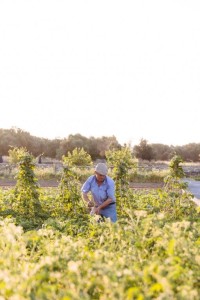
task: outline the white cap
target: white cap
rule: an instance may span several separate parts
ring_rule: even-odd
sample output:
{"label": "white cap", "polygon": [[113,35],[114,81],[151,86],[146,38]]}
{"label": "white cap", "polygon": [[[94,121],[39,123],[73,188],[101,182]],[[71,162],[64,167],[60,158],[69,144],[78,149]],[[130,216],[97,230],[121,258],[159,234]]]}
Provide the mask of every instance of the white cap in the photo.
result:
{"label": "white cap", "polygon": [[107,176],[108,170],[106,164],[102,163],[98,163],[95,168],[95,171],[100,174],[105,176],[106,174]]}

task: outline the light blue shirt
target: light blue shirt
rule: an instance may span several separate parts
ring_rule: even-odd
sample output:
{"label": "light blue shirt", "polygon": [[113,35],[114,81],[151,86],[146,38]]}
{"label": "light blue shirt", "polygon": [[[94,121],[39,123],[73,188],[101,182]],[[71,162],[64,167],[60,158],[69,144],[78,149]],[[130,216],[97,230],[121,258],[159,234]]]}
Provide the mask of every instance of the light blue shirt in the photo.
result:
{"label": "light blue shirt", "polygon": [[100,213],[102,216],[109,217],[113,223],[117,220],[116,207],[115,188],[115,184],[113,180],[113,179],[108,176],[106,176],[103,182],[100,186],[98,186],[95,175],[91,175],[86,181],[83,185],[81,189],[82,192],[88,194],[86,193],[91,192],[94,201],[97,206],[99,206],[105,201],[109,198],[112,199],[112,203],[110,204],[106,207],[100,210]]}

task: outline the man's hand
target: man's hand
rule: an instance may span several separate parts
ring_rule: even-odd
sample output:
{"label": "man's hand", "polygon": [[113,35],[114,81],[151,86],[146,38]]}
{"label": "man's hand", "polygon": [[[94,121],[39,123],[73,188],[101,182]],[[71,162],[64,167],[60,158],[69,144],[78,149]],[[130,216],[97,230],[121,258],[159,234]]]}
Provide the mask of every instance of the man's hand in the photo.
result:
{"label": "man's hand", "polygon": [[94,206],[94,202],[91,200],[87,203],[88,207],[93,207]]}
{"label": "man's hand", "polygon": [[95,214],[99,215],[100,213],[101,208],[100,207],[96,207],[95,210]]}
{"label": "man's hand", "polygon": [[108,206],[112,201],[112,199],[108,198],[107,200],[103,202],[100,206],[95,208],[95,214],[99,215],[100,214],[100,210]]}

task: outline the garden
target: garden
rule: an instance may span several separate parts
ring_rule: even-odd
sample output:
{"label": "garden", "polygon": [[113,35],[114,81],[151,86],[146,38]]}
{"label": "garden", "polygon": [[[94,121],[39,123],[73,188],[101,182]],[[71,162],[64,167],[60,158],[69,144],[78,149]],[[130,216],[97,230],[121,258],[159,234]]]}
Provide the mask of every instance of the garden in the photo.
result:
{"label": "garden", "polygon": [[180,156],[174,156],[169,165],[169,170],[164,179],[164,184],[162,188],[147,190],[130,189],[130,177],[134,175],[136,163],[127,147],[120,150],[106,151],[106,161],[110,167],[109,174],[116,182],[116,190],[118,222],[114,223],[107,219],[103,222],[99,222],[99,216],[91,216],[88,212],[88,208],[81,198],[80,190],[84,176],[88,175],[88,165],[93,164],[88,154],[82,150],[78,150],[63,157],[63,168],[58,181],[58,186],[53,188],[41,188],[36,175],[34,158],[25,150],[17,150],[18,170],[16,174],[16,185],[8,189],[0,189],[0,294],[0,300],[81,300],[109,300],[182,299],[196,300],[200,298],[200,208],[193,202],[193,197],[187,190],[187,184],[180,180],[184,175]]}

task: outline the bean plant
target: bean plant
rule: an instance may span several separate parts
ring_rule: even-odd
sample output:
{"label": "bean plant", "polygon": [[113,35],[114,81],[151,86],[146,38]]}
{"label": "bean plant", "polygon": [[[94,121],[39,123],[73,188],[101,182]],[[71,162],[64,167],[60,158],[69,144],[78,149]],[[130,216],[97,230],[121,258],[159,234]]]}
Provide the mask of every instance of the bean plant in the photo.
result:
{"label": "bean plant", "polygon": [[8,151],[9,157],[9,161],[12,165],[13,164],[19,163],[22,157],[27,155],[28,152],[26,148],[24,147],[13,147]]}
{"label": "bean plant", "polygon": [[82,148],[75,148],[72,152],[68,152],[67,155],[62,157],[63,165],[64,163],[62,176],[58,188],[58,196],[56,200],[56,207],[58,213],[62,212],[62,214],[67,215],[71,215],[81,213],[84,209],[84,204],[81,198],[80,190],[81,186],[77,169],[78,166],[85,167],[91,165],[92,161],[90,155]]}
{"label": "bean plant", "polygon": [[137,160],[136,159],[132,157],[132,154],[130,148],[126,147],[121,148],[123,149],[117,150],[110,150],[106,152],[106,158],[109,165],[111,166],[112,170],[112,176],[116,184],[116,195],[118,203],[118,208],[123,209],[125,203],[127,200],[129,192],[130,194],[129,184],[130,172],[129,174],[130,169],[134,167],[135,168],[137,164]]}
{"label": "bean plant", "polygon": [[15,187],[14,190],[13,209],[17,212],[24,216],[29,217],[36,217],[41,211],[41,207],[39,199],[39,187],[37,179],[34,173],[34,170],[35,166],[33,162],[33,156],[27,152],[23,152],[19,157],[20,161],[19,162],[19,169],[16,178],[17,178],[17,182]]}
{"label": "bean plant", "polygon": [[58,188],[58,195],[56,199],[56,203],[57,213],[70,216],[69,215],[78,213],[78,210],[80,210],[80,204],[82,204],[80,190],[80,183],[78,179],[77,174],[73,169],[73,168],[68,166],[64,166],[63,168],[63,172]]}
{"label": "bean plant", "polygon": [[181,192],[181,189],[185,189],[187,186],[188,185],[180,180],[185,176],[183,169],[181,165],[183,162],[182,158],[178,155],[175,155],[171,160],[169,164],[170,173],[166,176],[164,180],[165,184],[165,189]]}
{"label": "bean plant", "polygon": [[[199,253],[200,241],[200,211],[187,191],[178,193],[178,188],[174,190],[173,184],[163,189],[136,191],[130,191],[128,186],[129,180],[129,169],[132,164],[132,158],[128,149],[122,149],[121,152],[108,153],[109,166],[113,168],[113,175],[117,185],[117,206],[123,208],[118,210],[118,219],[117,223],[111,223],[109,219],[99,223],[95,216],[89,216],[81,202],[79,179],[72,166],[66,165],[58,188],[44,189],[39,188],[34,173],[34,165],[31,156],[27,153],[20,161],[14,203],[19,215],[22,214],[27,223],[24,230],[24,222],[16,221],[16,216],[6,215],[6,208],[10,202],[11,190],[0,190],[0,261],[1,265],[0,276],[0,299],[5,300],[94,300],[149,300],[156,299],[169,300],[173,299],[188,300],[200,300],[200,257]],[[48,217],[32,213],[27,203],[37,204],[39,200],[43,209],[49,211]],[[41,218],[42,222],[33,228],[31,218]],[[179,182],[180,178],[171,174]]]}
{"label": "bean plant", "polygon": [[68,151],[67,155],[63,156],[62,159],[64,163],[65,164],[69,166],[91,166],[92,164],[92,160],[90,155],[82,148],[75,148],[72,152]]}

